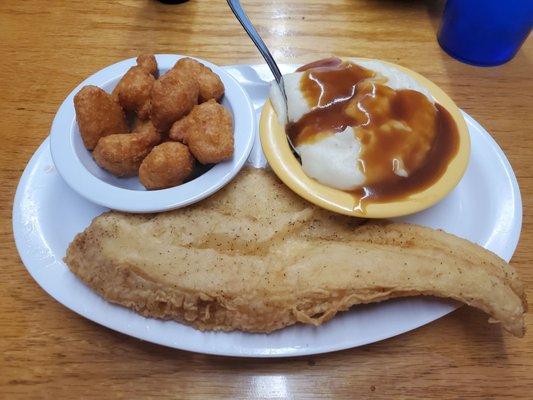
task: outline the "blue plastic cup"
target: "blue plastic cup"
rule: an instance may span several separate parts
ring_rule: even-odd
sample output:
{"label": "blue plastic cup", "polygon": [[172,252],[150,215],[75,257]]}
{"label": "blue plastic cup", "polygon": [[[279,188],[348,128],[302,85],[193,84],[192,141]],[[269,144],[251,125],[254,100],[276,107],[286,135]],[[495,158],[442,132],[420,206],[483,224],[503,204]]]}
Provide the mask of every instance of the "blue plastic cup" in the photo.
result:
{"label": "blue plastic cup", "polygon": [[481,66],[491,66],[503,64],[513,58],[530,33],[533,22],[533,0],[448,0],[446,3],[438,36],[439,45],[451,56],[465,63]]}

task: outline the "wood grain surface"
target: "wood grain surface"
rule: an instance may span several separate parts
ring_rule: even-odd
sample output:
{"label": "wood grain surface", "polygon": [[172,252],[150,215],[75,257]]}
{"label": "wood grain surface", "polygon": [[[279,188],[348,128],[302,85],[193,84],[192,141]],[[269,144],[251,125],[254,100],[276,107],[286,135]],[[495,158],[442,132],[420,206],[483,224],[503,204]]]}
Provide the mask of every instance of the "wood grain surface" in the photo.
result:
{"label": "wood grain surface", "polygon": [[[415,331],[379,343],[326,355],[278,360],[224,358],[182,352],[146,343],[103,328],[69,311],[46,294],[27,273],[18,256],[12,236],[11,215],[13,196],[20,176],[29,158],[48,134],[52,119],[63,98],[85,77],[110,64],[141,52],[180,53],[202,57],[219,64],[256,63],[263,62],[223,0],[193,0],[181,5],[164,5],[152,0],[50,0],[0,1],[0,108],[0,178],[4,187],[0,195],[0,399],[209,398],[505,398],[524,399],[533,397],[533,319],[529,313],[525,318],[530,331],[523,339],[516,339],[487,322],[486,315],[466,307]],[[418,71],[441,86],[467,112],[487,128],[506,153],[518,177],[523,198],[524,222],[520,243],[512,262],[524,280],[529,298],[533,298],[533,129],[533,41],[529,39],[514,60],[501,67],[484,69],[461,64],[441,51],[435,39],[442,1],[271,0],[243,0],[245,8],[280,62],[303,62],[331,55],[372,57],[392,61]]]}

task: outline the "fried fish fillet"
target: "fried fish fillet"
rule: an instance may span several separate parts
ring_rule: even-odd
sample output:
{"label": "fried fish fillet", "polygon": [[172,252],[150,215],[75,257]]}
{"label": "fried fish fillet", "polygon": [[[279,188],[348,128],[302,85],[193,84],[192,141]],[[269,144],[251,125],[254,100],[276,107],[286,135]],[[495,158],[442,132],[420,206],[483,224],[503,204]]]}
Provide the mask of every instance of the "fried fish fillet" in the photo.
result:
{"label": "fried fish fillet", "polygon": [[71,243],[64,261],[79,278],[109,301],[128,307],[146,316],[177,320],[203,330],[270,332],[299,322],[318,325],[356,304],[371,303],[399,297],[425,295],[452,298],[483,310],[514,335],[523,337],[526,303],[523,288],[513,268],[492,253],[474,244],[446,233],[419,226],[400,223],[371,223],[361,224],[360,220],[330,213],[309,204],[291,192],[268,171],[244,170],[232,183],[215,195],[191,207],[159,214],[137,215],[109,212],[95,218],[91,225]]}

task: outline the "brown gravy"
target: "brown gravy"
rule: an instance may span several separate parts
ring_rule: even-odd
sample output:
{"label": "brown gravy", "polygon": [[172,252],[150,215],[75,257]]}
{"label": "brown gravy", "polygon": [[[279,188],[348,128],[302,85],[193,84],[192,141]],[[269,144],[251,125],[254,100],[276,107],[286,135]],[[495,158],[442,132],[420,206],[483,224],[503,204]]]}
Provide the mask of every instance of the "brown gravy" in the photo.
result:
{"label": "brown gravy", "polygon": [[325,136],[340,132],[350,126],[357,127],[356,134],[362,145],[359,162],[366,177],[365,185],[353,192],[361,207],[367,202],[380,202],[400,199],[428,188],[443,175],[449,163],[457,152],[459,144],[458,129],[450,113],[439,104],[433,104],[422,94],[413,90],[394,90],[375,80],[367,80],[375,76],[374,72],[354,64],[345,62],[337,58],[330,58],[305,65],[296,71],[306,71],[300,82],[300,89],[313,110],[303,116],[297,122],[287,124],[287,133],[295,146],[316,141]]}

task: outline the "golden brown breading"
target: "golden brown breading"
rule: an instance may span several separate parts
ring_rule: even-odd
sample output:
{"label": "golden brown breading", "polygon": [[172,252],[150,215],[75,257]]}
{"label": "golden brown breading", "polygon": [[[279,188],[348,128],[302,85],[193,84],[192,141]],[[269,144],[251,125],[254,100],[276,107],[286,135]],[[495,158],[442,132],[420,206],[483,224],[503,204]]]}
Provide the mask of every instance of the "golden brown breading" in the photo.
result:
{"label": "golden brown breading", "polygon": [[152,120],[143,120],[136,118],[133,119],[132,128],[132,132],[136,132],[141,133],[145,132],[153,135],[157,134],[160,139],[163,134],[156,129],[151,121]]}
{"label": "golden brown breading", "polygon": [[152,54],[142,54],[137,57],[136,62],[138,66],[142,68],[153,76],[157,78],[158,74],[158,67],[156,59],[154,55]]}
{"label": "golden brown breading", "polygon": [[128,132],[128,128],[125,119],[124,113],[120,105],[113,100],[112,96],[103,90],[95,86],[90,85],[82,88],[74,97],[74,105],[76,113],[76,117],[81,136],[85,147],[90,150],[94,149],[97,143],[100,138],[111,134]]}
{"label": "golden brown breading", "polygon": [[483,310],[514,335],[523,336],[526,304],[523,288],[514,269],[492,253],[474,244],[444,232],[409,224],[370,222],[359,227],[360,220],[328,212],[312,205],[294,194],[268,171],[243,170],[235,180],[214,195],[193,206],[169,212],[150,215],[136,215],[114,212],[106,213],[94,219],[90,227],[76,237],[69,247],[65,261],[77,276],[109,301],[126,306],[146,316],[177,320],[200,329],[229,331],[270,332],[298,322],[319,325],[357,304],[377,302],[398,297],[425,295],[452,298]]}
{"label": "golden brown breading", "polygon": [[164,132],[157,131],[150,120],[142,120],[137,118],[133,118],[132,125],[131,124],[132,128],[131,127],[132,132],[142,132],[147,129],[154,129],[158,134],[160,138],[160,143],[166,142],[170,140],[168,136],[168,131]]}
{"label": "golden brown breading", "polygon": [[181,142],[186,144],[186,137],[188,132],[193,129],[193,127],[197,125],[196,121],[194,117],[194,112],[195,108],[200,106],[195,106],[189,115],[180,119],[174,123],[171,127],[169,131],[169,138],[172,140]]}
{"label": "golden brown breading", "polygon": [[160,131],[167,131],[174,122],[190,112],[197,103],[199,90],[198,83],[194,79],[185,77],[180,74],[169,74],[167,73],[158,79],[153,86],[151,94],[151,119],[155,127]]}
{"label": "golden brown breading", "polygon": [[98,165],[118,177],[123,177],[134,176],[138,174],[139,168],[144,158],[149,154],[153,147],[160,143],[161,139],[160,135],[152,125],[147,123],[142,128],[139,132],[122,134],[113,134],[100,139],[93,152],[93,157]]}
{"label": "golden brown breading", "polygon": [[162,189],[179,185],[192,173],[193,169],[194,160],[186,145],[176,142],[165,142],[153,148],[153,149],[144,160],[141,165],[139,171],[139,178],[141,183],[149,190]]}
{"label": "golden brown breading", "polygon": [[149,119],[147,120],[143,120],[137,117],[138,116],[133,116],[131,123],[131,131],[133,132],[137,132],[141,129],[146,126],[153,126],[153,125]]}
{"label": "golden brown breading", "polygon": [[199,103],[204,102],[211,99],[220,100],[224,94],[224,86],[219,76],[210,69],[201,63],[191,58],[186,57],[179,60],[175,65],[172,70],[181,72],[186,75],[193,76],[197,79],[199,86]]}
{"label": "golden brown breading", "polygon": [[203,164],[216,163],[232,157],[234,149],[233,121],[230,112],[224,107],[214,100],[210,100],[193,108],[189,115],[174,123],[170,130],[169,134],[171,139],[181,141],[187,144],[191,152],[197,160]]}
{"label": "golden brown breading", "polygon": [[113,93],[117,98],[122,107],[126,110],[135,112],[140,119],[145,120],[149,118],[150,114],[150,105],[151,93],[155,80],[153,76],[144,69],[138,66],[134,66],[127,71],[115,88]]}

